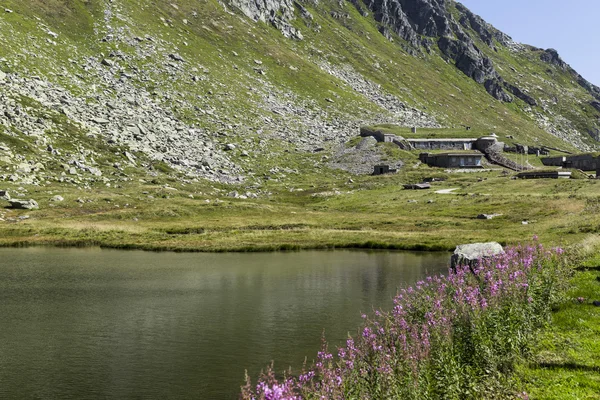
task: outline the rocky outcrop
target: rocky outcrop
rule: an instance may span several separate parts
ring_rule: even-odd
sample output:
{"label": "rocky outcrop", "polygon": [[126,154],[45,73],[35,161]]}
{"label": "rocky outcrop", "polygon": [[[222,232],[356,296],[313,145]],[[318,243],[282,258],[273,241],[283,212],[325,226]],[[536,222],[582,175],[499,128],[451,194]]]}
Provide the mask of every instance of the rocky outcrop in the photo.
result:
{"label": "rocky outcrop", "polygon": [[562,60],[558,53],[555,49],[550,48],[542,52],[540,56],[540,60],[546,63],[556,66],[562,70],[566,71],[570,68],[568,64]]}
{"label": "rocky outcrop", "polygon": [[290,23],[294,18],[294,0],[230,0],[231,5],[239,9],[248,17],[255,21],[268,22],[279,30],[287,37],[301,40],[303,37],[300,31],[294,27]]}
{"label": "rocky outcrop", "polygon": [[467,29],[471,29],[477,33],[482,41],[492,48],[495,48],[494,40],[498,41],[501,44],[508,47],[514,43],[511,37],[499,31],[486,22],[480,17],[473,13],[461,4],[457,2],[456,9],[462,14],[459,20],[460,24]]}
{"label": "rocky outcrop", "polygon": [[503,90],[502,84],[503,80],[499,78],[494,79],[490,79],[486,80],[484,85],[488,93],[498,100],[505,102],[512,102],[512,97]]}
{"label": "rocky outcrop", "polygon": [[489,94],[495,98],[504,102],[512,102],[512,97],[504,91],[503,80],[496,71],[491,60],[487,57],[475,46],[470,38],[463,36],[463,40],[458,40],[447,37],[440,38],[438,42],[438,46],[446,56],[455,61],[456,67],[479,84],[483,84]]}
{"label": "rocky outcrop", "polygon": [[511,93],[531,106],[536,106],[538,105],[536,100],[516,86],[506,83],[505,88]]}
{"label": "rocky outcrop", "polygon": [[[385,32],[388,27],[411,46],[417,50],[422,46],[428,47],[431,41],[423,36],[437,39],[438,46],[442,53],[455,63],[457,68],[480,84],[484,85],[486,89],[494,98],[506,102],[512,102],[512,97],[504,91],[503,80],[496,71],[491,60],[476,46],[471,38],[454,19],[448,10],[446,0],[364,0],[367,7],[373,11],[375,19],[382,24],[381,32]],[[457,9],[462,13],[461,22],[463,26],[475,30],[489,46],[493,46],[493,38],[502,43],[508,43],[512,40],[507,36],[496,30],[462,6],[457,5]]]}
{"label": "rocky outcrop", "polygon": [[576,82],[582,87],[588,91],[595,99],[600,100],[600,88],[597,86],[591,83],[584,78],[578,73],[568,64],[563,60],[555,49],[547,49],[542,52],[540,56],[540,60],[544,62],[557,67],[563,71],[571,74]]}
{"label": "rocky outcrop", "polygon": [[593,107],[600,112],[600,102],[598,101],[593,101],[589,104]]}
{"label": "rocky outcrop", "polygon": [[449,21],[446,17],[445,4],[445,0],[365,0],[365,4],[373,13],[376,20],[382,24],[382,28],[389,27],[401,38],[408,42],[412,46],[418,49],[423,43],[419,35],[435,37],[450,35],[452,32],[450,28]]}
{"label": "rocky outcrop", "polygon": [[573,70],[574,75],[575,73],[577,83],[582,87],[588,91],[595,99],[600,100],[600,89],[598,86],[594,85],[585,79],[580,75]]}
{"label": "rocky outcrop", "polygon": [[294,10],[294,4],[293,0],[231,0],[230,3],[241,10],[245,15],[256,21],[268,22],[276,16],[278,16],[283,19],[289,20],[293,18]]}

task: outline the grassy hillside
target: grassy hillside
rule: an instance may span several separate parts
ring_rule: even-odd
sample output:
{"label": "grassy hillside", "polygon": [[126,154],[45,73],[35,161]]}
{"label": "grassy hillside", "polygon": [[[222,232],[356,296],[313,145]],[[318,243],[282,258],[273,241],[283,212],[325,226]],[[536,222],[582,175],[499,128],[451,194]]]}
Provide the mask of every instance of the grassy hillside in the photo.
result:
{"label": "grassy hillside", "polygon": [[[544,120],[554,123],[557,117],[565,117],[560,130],[590,145],[594,144],[587,132],[598,113],[589,104],[590,96],[565,73],[540,61],[537,51],[513,52],[499,45],[496,53],[483,43],[477,43],[494,61],[502,75],[529,91],[542,105],[533,108],[519,100],[511,104],[500,103],[487,94],[485,89],[445,61],[437,49],[417,56],[409,55],[403,48],[402,40],[389,41],[378,32],[378,24],[370,17],[364,17],[349,3],[321,2],[317,5],[305,4],[313,19],[296,18],[295,25],[303,32],[303,41],[287,39],[270,25],[252,22],[235,9],[230,9],[215,1],[144,2],[123,0],[107,3],[99,1],[41,1],[4,1],[13,12],[3,14],[1,20],[4,46],[0,50],[4,71],[39,76],[62,84],[79,94],[89,94],[90,87],[98,84],[99,75],[85,66],[88,58],[107,58],[111,52],[119,52],[113,74],[130,73],[132,84],[155,94],[182,119],[205,128],[238,136],[263,128],[265,117],[273,121],[267,127],[273,130],[302,130],[302,116],[287,110],[275,115],[264,99],[270,97],[285,106],[296,106],[324,121],[338,119],[365,122],[374,121],[403,122],[358,90],[353,78],[366,79],[379,87],[380,93],[392,95],[409,106],[425,111],[446,127],[471,126],[475,129],[513,136],[528,144],[558,143],[555,137],[545,132]],[[172,52],[181,55],[186,61],[174,75],[167,65]],[[213,115],[199,114],[195,108],[216,110]],[[134,40],[152,37],[154,42]],[[568,131],[578,129],[584,136]],[[334,19],[332,12],[344,17]],[[59,34],[55,39],[49,32]]]}
{"label": "grassy hillside", "polygon": [[[567,200],[549,187],[530,196],[530,183],[519,185],[494,176],[478,177],[483,182],[496,182],[490,193],[506,192],[511,196],[499,198],[441,197],[431,207],[422,193],[416,206],[405,207],[414,194],[396,191],[400,183],[415,182],[427,175],[444,173],[419,165],[415,155],[387,146],[375,146],[383,162],[404,162],[403,172],[395,177],[358,177],[329,167],[332,153],[356,145],[360,126],[372,124],[403,134],[412,126],[419,126],[418,135],[479,136],[494,132],[505,142],[549,146],[575,151],[577,146],[594,144],[590,136],[575,133],[591,124],[598,113],[589,108],[590,95],[561,69],[541,62],[537,49],[511,50],[498,44],[494,52],[471,32],[478,46],[490,56],[503,76],[533,95],[540,105],[533,107],[518,99],[511,103],[501,103],[445,59],[437,47],[411,56],[403,39],[386,40],[372,16],[364,16],[350,3],[325,2],[303,4],[310,17],[297,10],[293,25],[302,32],[303,40],[288,39],[270,24],[250,20],[238,10],[213,0],[199,1],[28,1],[5,0],[2,5],[13,12],[0,13],[0,69],[9,74],[0,88],[0,96],[4,96],[5,118],[0,118],[0,168],[5,188],[17,195],[38,197],[43,210],[32,214],[31,220],[10,229],[9,242],[97,243],[111,245],[211,249],[270,248],[315,246],[335,230],[337,239],[325,241],[327,246],[364,244],[372,241],[399,248],[450,248],[458,242],[472,239],[489,240],[498,234],[471,217],[487,211],[509,214],[514,193],[523,191],[522,210],[531,210],[505,226],[501,240],[513,241],[522,236],[515,229],[548,234],[555,241],[571,227],[553,228],[562,219],[537,214]],[[197,236],[164,236],[163,231],[182,229],[197,218],[203,230],[216,230],[209,241]],[[150,153],[146,152],[150,135],[140,131],[134,124],[165,126]],[[252,228],[252,226],[301,226],[300,232]],[[547,218],[547,226],[523,227],[520,220]],[[466,190],[474,176],[456,176],[451,179]],[[59,205],[44,201],[56,192],[67,199]],[[460,222],[455,215],[438,215],[435,210],[461,210],[463,202]],[[216,203],[232,191],[247,198]],[[343,221],[364,211],[365,223]],[[431,231],[431,224],[448,224],[451,229]],[[81,227],[92,221],[95,227],[84,235]],[[557,135],[555,120],[568,127]],[[229,235],[239,224],[244,227],[238,236]],[[585,208],[586,199],[578,201],[578,212]]]}

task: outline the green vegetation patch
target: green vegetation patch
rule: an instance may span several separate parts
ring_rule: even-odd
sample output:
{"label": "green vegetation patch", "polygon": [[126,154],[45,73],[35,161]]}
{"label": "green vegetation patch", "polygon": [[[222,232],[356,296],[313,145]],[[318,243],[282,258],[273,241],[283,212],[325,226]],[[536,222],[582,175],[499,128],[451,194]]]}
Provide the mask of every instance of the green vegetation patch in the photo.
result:
{"label": "green vegetation patch", "polygon": [[600,257],[597,255],[587,260],[571,280],[572,288],[569,293],[569,300],[554,313],[552,323],[540,338],[530,362],[526,363],[519,371],[521,382],[531,399],[558,399],[556,400],[596,399],[600,398],[600,330],[600,308],[592,303],[600,300]]}

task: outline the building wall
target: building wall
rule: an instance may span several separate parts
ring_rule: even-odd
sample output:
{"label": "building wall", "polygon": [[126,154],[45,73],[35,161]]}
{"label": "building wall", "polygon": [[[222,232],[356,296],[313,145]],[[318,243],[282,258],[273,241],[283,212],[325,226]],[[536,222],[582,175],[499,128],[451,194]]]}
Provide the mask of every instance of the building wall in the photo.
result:
{"label": "building wall", "polygon": [[463,156],[459,155],[454,156],[452,155],[448,157],[448,163],[450,167],[455,168],[461,168],[476,167],[481,166],[481,156],[471,156],[467,155]]}
{"label": "building wall", "polygon": [[597,163],[597,159],[594,155],[590,154],[584,154],[582,155],[567,156],[565,157],[562,156],[558,157],[550,157],[542,158],[542,163],[547,166],[567,167],[571,168],[578,169],[585,171],[595,171],[598,167]]}
{"label": "building wall", "polygon": [[566,157],[561,156],[559,157],[549,157],[541,158],[542,163],[546,166],[556,166],[558,167],[563,165],[563,162]]}
{"label": "building wall", "polygon": [[440,140],[430,140],[422,139],[424,140],[414,139],[407,139],[410,144],[416,149],[423,150],[471,150],[475,141],[470,139],[464,140],[453,140],[451,139],[442,141]]}
{"label": "building wall", "polygon": [[482,163],[482,156],[474,155],[450,155],[443,154],[439,155],[429,155],[426,160],[426,164],[431,166],[443,168],[470,168],[481,167]]}
{"label": "building wall", "polygon": [[449,160],[447,156],[435,156],[433,157],[428,157],[427,159],[427,163],[428,165],[437,167],[446,168],[450,166],[449,164]]}

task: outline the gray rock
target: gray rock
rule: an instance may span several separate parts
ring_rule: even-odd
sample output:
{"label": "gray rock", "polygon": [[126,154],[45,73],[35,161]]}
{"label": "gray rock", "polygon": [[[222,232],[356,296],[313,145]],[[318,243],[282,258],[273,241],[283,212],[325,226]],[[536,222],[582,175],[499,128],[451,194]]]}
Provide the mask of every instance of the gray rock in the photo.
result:
{"label": "gray rock", "polygon": [[459,245],[455,250],[451,258],[451,266],[453,269],[460,265],[467,265],[473,268],[477,267],[480,260],[492,257],[504,253],[503,247],[498,242],[489,242],[485,243],[478,243]]}
{"label": "gray rock", "polygon": [[11,205],[10,208],[17,209],[26,209],[30,210],[34,209],[38,209],[39,207],[38,203],[34,200],[32,199],[28,200],[12,199],[8,201],[12,204]]}
{"label": "gray rock", "polygon": [[126,151],[124,154],[129,161],[133,164],[136,164],[136,160],[135,156],[130,153]]}
{"label": "gray rock", "polygon": [[93,122],[100,125],[105,125],[110,123],[110,121],[104,118],[92,118],[92,122]]}
{"label": "gray rock", "polygon": [[0,69],[0,82],[5,81],[7,75],[2,71]]}
{"label": "gray rock", "polygon": [[58,195],[55,196],[50,199],[50,201],[55,202],[60,202],[64,201],[64,198],[62,196]]}
{"label": "gray rock", "polygon": [[10,200],[11,198],[9,192],[4,190],[0,190],[0,199],[6,200]]}
{"label": "gray rock", "polygon": [[169,57],[174,60],[177,61],[181,62],[185,62],[184,58],[180,55],[176,53],[171,53],[173,54],[169,54]]}
{"label": "gray rock", "polygon": [[235,144],[229,143],[230,144],[226,144],[225,149],[225,150],[230,151],[235,150],[236,147]]}
{"label": "gray rock", "polygon": [[102,176],[102,173],[100,169],[93,167],[87,167],[87,171],[93,175],[98,177]]}
{"label": "gray rock", "polygon": [[102,65],[110,67],[114,66],[114,61],[107,59],[103,59],[101,62]]}

